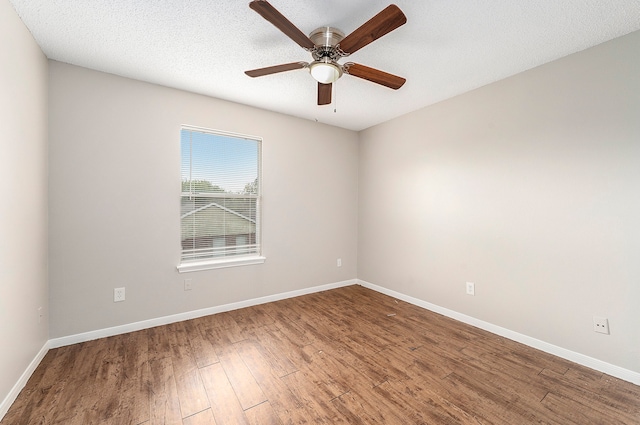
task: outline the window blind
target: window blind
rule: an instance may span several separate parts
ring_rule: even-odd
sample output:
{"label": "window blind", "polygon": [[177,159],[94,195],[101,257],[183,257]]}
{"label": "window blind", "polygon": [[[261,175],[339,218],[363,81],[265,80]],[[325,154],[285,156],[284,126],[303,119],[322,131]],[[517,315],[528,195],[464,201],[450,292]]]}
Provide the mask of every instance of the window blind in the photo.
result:
{"label": "window blind", "polygon": [[181,262],[213,260],[231,257],[260,255],[260,235],[261,207],[260,203],[261,139],[211,130],[183,126],[181,130],[181,237],[182,251]]}

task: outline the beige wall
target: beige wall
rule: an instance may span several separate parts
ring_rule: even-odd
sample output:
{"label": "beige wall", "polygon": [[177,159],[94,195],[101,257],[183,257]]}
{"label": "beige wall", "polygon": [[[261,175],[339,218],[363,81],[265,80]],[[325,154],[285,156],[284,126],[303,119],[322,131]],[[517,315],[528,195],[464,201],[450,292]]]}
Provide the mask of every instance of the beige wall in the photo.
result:
{"label": "beige wall", "polygon": [[[640,36],[638,32],[363,131],[360,137],[358,278],[636,372],[640,371],[640,80]],[[612,332],[609,336],[593,333],[592,316],[608,316]],[[467,280],[476,283],[476,296],[464,295]]]}
{"label": "beige wall", "polygon": [[[47,109],[47,60],[8,1],[0,0],[0,260],[0,403],[4,400],[21,375],[43,347],[48,338],[47,239]],[[44,319],[39,323],[38,307],[43,307]]]}
{"label": "beige wall", "polygon": [[[50,62],[50,259],[51,337],[59,337],[184,312],[356,278],[357,176],[357,133],[228,102],[132,80],[56,62]],[[180,254],[179,203],[180,184],[179,133],[181,123],[263,137],[263,243],[265,264],[182,274],[176,272]],[[113,303],[113,288],[126,286],[126,302]],[[193,291],[183,291],[184,278],[193,278]],[[343,267],[336,268],[336,258],[343,258]]]}

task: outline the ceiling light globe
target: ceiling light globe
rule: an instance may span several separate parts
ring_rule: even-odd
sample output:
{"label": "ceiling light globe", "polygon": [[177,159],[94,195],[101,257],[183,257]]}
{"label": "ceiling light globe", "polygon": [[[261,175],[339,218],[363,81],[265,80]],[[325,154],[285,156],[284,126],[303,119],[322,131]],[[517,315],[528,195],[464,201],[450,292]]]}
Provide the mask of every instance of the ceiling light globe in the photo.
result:
{"label": "ceiling light globe", "polygon": [[339,66],[333,63],[325,61],[316,61],[311,63],[309,67],[312,77],[317,81],[323,84],[329,84],[334,82],[342,76],[342,71]]}

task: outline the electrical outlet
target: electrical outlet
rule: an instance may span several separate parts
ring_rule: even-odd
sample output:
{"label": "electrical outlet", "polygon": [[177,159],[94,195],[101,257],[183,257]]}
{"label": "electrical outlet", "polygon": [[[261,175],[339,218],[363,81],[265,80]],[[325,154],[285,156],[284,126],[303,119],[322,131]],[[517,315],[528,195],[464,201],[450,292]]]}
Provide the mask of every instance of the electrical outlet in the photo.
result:
{"label": "electrical outlet", "polygon": [[38,323],[40,323],[42,322],[43,314],[43,307],[39,307],[38,310],[38,315],[39,313],[38,319]]}
{"label": "electrical outlet", "polygon": [[472,282],[466,282],[466,294],[471,295],[475,295],[475,284]]}
{"label": "electrical outlet", "polygon": [[125,288],[123,287],[119,288],[114,288],[114,302],[120,302],[125,301]]}
{"label": "electrical outlet", "polygon": [[185,291],[189,291],[192,290],[192,279],[189,278],[184,280],[184,289]]}
{"label": "electrical outlet", "polygon": [[594,316],[593,318],[594,330],[596,332],[605,334],[609,334],[609,327],[608,320],[607,318]]}
{"label": "electrical outlet", "polygon": [[341,258],[338,258],[337,261],[337,267],[341,267],[342,266],[342,262]]}

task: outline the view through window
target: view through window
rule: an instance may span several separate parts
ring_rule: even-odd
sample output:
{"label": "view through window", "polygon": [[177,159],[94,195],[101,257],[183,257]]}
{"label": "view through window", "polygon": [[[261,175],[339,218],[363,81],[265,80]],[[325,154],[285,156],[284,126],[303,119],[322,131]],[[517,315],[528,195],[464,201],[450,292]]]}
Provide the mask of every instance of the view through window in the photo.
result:
{"label": "view through window", "polygon": [[256,138],[197,128],[183,127],[181,131],[181,235],[182,253],[181,262],[216,260],[260,255],[260,186],[261,140]]}

